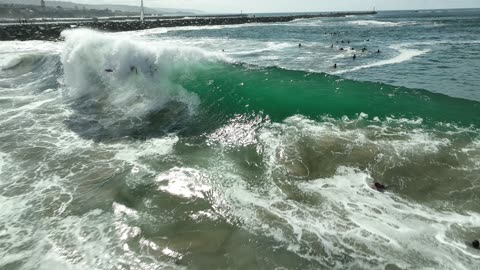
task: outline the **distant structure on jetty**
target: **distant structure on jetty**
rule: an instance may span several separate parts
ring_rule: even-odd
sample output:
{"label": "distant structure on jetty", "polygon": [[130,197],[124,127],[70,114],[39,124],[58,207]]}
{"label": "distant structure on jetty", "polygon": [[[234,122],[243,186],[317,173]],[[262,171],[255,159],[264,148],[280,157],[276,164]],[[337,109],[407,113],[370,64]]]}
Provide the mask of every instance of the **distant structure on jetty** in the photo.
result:
{"label": "distant structure on jetty", "polygon": [[44,9],[45,9],[45,1],[43,0],[41,0],[41,8]]}
{"label": "distant structure on jetty", "polygon": [[143,0],[141,0],[140,16],[140,19],[143,23],[144,19],[144,9]]}

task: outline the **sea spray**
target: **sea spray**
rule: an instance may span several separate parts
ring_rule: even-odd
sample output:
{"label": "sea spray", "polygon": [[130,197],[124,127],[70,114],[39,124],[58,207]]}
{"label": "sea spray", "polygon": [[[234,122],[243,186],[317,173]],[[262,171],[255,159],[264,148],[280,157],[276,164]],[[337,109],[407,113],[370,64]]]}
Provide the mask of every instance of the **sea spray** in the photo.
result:
{"label": "sea spray", "polygon": [[65,40],[65,48],[62,54],[62,61],[65,73],[64,78],[65,83],[68,88],[68,96],[74,99],[86,97],[92,97],[132,116],[140,116],[160,110],[168,103],[172,101],[182,102],[188,105],[189,111],[193,114],[199,102],[198,97],[182,87],[181,85],[173,83],[170,78],[175,71],[182,70],[183,74],[188,74],[189,70],[209,62],[213,56],[194,48],[179,48],[153,47],[140,42],[134,42],[121,37],[113,37],[89,30],[64,31]]}

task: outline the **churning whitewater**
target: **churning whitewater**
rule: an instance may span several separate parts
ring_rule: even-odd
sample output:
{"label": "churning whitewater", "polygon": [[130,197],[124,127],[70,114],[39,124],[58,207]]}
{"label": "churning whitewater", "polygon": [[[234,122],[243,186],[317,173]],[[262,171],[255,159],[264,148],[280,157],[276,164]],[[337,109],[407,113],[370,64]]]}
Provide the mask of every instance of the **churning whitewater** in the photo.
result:
{"label": "churning whitewater", "polygon": [[[330,61],[348,61],[330,58],[322,67],[312,72],[293,39],[260,40],[252,32],[264,33],[282,27],[315,31],[321,25],[373,29],[382,26],[389,28],[436,27],[424,18],[369,19],[350,17],[315,20],[300,20],[285,24],[179,28],[170,31],[156,30],[110,34],[81,29],[63,32],[64,42],[2,42],[0,64],[0,265],[1,269],[425,269],[476,269],[480,254],[467,243],[479,235],[480,209],[478,195],[480,191],[480,103],[464,84],[458,91],[430,90],[434,82],[426,84],[426,90],[403,83],[397,76],[390,85],[385,77],[377,82],[352,80],[352,74],[382,67],[400,70],[417,58],[431,55],[437,46],[420,48],[392,43],[386,47],[385,54],[340,70],[329,70]],[[232,52],[214,47],[229,41],[213,35],[218,31],[238,31],[243,28],[245,35],[235,38],[240,45]],[[325,59],[331,52],[328,40],[317,48]],[[384,193],[371,187],[377,181],[388,186]],[[306,53],[313,49],[303,40]],[[256,42],[268,45],[251,49]]]}

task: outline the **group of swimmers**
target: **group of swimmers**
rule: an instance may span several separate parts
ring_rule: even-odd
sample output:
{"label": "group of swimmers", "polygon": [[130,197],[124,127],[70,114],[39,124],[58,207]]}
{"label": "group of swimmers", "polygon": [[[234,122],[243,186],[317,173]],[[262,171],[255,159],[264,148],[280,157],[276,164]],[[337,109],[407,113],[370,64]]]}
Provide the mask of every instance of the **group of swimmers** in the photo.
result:
{"label": "group of swimmers", "polygon": [[[339,44],[339,43],[344,44],[350,44],[350,40],[345,41],[343,40],[338,41],[337,39],[336,43]],[[361,50],[362,53],[364,53],[369,50],[365,47],[364,46]],[[345,51],[348,50],[340,46],[339,50],[341,51]],[[358,59],[357,58],[357,54],[356,56],[355,52],[352,58],[354,60]],[[376,53],[379,54],[381,53],[380,49],[378,49]],[[353,47],[350,48],[351,51],[355,51],[355,48]],[[335,69],[337,68],[337,64],[335,63],[333,67]],[[330,48],[334,48],[334,44],[331,44]],[[365,40],[368,42],[371,40],[369,39]]]}
{"label": "group of swimmers", "polygon": [[[362,53],[364,53],[369,50],[365,47],[364,46],[361,50]],[[341,43],[345,43],[350,44],[350,41],[348,40],[346,41],[342,40],[340,41]],[[339,50],[341,51],[345,51],[348,50],[340,46]],[[357,56],[355,53],[352,58],[354,59],[352,60],[356,60]],[[382,53],[381,52],[379,48],[376,52],[378,54]],[[350,48],[351,51],[355,51],[355,48],[353,47]],[[335,63],[333,67],[335,69],[337,68],[337,64]],[[298,46],[300,48],[302,47],[302,43],[299,43]],[[334,48],[334,44],[331,44],[330,48]],[[365,41],[369,41],[369,39],[368,39]],[[338,43],[340,42],[339,41],[336,42]],[[337,34],[335,33],[334,33],[332,34]]]}

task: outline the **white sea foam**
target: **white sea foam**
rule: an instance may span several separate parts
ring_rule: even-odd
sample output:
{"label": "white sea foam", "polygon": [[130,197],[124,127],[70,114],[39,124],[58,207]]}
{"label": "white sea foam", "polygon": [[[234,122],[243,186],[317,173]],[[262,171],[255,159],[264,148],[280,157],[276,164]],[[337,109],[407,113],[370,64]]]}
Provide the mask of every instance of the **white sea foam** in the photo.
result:
{"label": "white sea foam", "polygon": [[173,147],[178,141],[178,137],[174,136],[170,136],[172,137],[155,138],[128,145],[123,143],[113,144],[105,144],[104,146],[107,148],[115,149],[117,159],[127,161],[133,163],[140,157],[153,156],[158,156],[165,155],[171,152]]}
{"label": "white sea foam", "polygon": [[406,43],[405,43],[401,45],[407,47],[418,46],[423,46],[442,45],[455,45],[474,44],[480,44],[480,40],[437,40],[435,41],[422,41]]}
{"label": "white sea foam", "polygon": [[149,139],[149,140],[132,143],[128,144],[124,143],[106,144],[101,144],[101,146],[107,150],[115,153],[115,159],[127,162],[128,164],[133,165],[132,172],[135,173],[141,170],[139,169],[150,172],[154,171],[140,162],[140,158],[152,158],[166,155],[172,152],[174,146],[178,141],[178,136],[169,136],[169,137]]}
{"label": "white sea foam", "polygon": [[323,24],[323,21],[318,18],[311,18],[307,19],[296,19],[291,22],[287,23],[284,23],[284,25],[289,26],[298,26],[302,27],[307,26],[313,26],[311,27],[319,26]]}
{"label": "white sea foam", "polygon": [[298,46],[295,44],[284,42],[264,42],[263,47],[262,45],[263,48],[258,49],[258,44],[241,44],[245,46],[240,46],[236,48],[235,47],[235,51],[230,51],[229,54],[234,56],[237,55],[262,54],[261,53],[273,52],[282,51],[283,49],[290,48]]}
{"label": "white sea foam", "polygon": [[257,131],[261,126],[264,122],[269,122],[268,118],[264,119],[259,116],[251,119],[242,115],[238,115],[229,121],[230,123],[218,129],[214,132],[208,136],[210,143],[214,142],[218,142],[227,148],[234,147],[252,145],[258,142],[257,139]]}
{"label": "white sea foam", "polygon": [[375,62],[370,63],[365,65],[357,66],[350,69],[340,70],[332,73],[335,74],[341,74],[374,67],[380,67],[380,66],[396,64],[401,63],[412,60],[414,58],[422,55],[428,53],[431,49],[426,49],[422,50],[414,49],[409,48],[404,45],[393,45],[389,47],[397,51],[398,51],[398,55],[391,58]]}
{"label": "white sea foam", "polygon": [[55,53],[54,54],[61,52],[62,48],[62,44],[58,42],[38,41],[2,41],[0,44],[0,51],[4,54],[12,54],[16,55],[21,54],[36,54],[40,53],[49,54]]}
{"label": "white sea foam", "polygon": [[21,63],[21,58],[16,55],[8,55],[1,58],[0,59],[0,70],[5,69],[9,69],[16,66],[20,63]]}
{"label": "white sea foam", "polygon": [[409,25],[413,25],[417,23],[417,22],[412,21],[396,22],[383,21],[371,20],[358,20],[354,21],[351,21],[348,23],[363,26],[370,26],[389,27],[395,27]]}
{"label": "white sea foam", "polygon": [[207,176],[203,173],[197,170],[190,168],[174,168],[170,170],[157,176],[156,180],[158,184],[158,189],[162,191],[167,192],[175,196],[186,198],[205,198],[204,194],[210,191],[211,187],[206,182]]}

